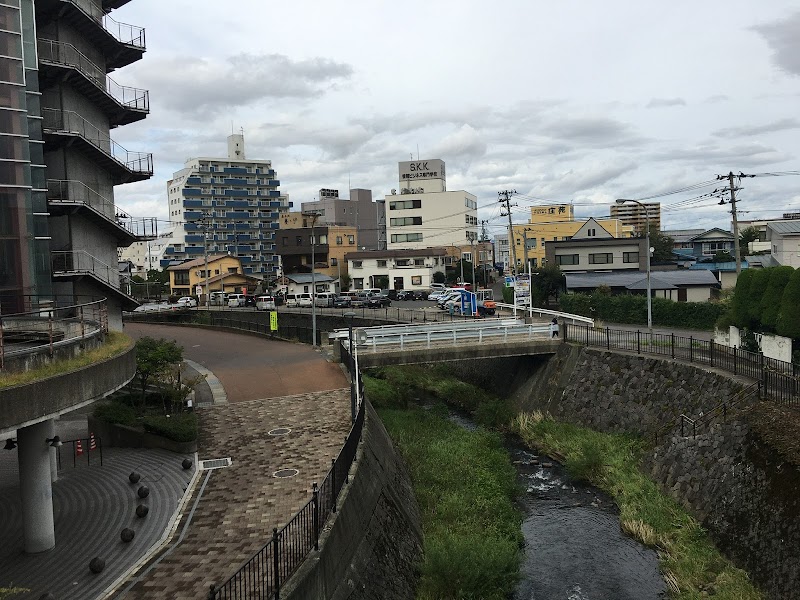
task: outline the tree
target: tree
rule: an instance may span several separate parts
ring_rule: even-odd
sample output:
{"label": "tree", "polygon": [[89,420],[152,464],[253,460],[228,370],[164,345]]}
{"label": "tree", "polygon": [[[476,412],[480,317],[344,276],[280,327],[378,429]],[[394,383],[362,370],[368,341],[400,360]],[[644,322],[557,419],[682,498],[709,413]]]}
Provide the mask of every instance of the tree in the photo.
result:
{"label": "tree", "polygon": [[737,279],[731,302],[731,320],[734,325],[740,328],[749,327],[748,305],[750,288],[754,271],[753,269],[746,269],[741,272]]}
{"label": "tree", "polygon": [[173,341],[143,337],[136,342],[136,374],[139,379],[141,391],[141,397],[142,411],[145,407],[146,390],[149,383],[154,379],[165,375],[171,366],[180,363],[183,359],[183,348]]}
{"label": "tree", "polygon": [[741,256],[749,255],[749,243],[761,240],[760,239],[760,232],[755,226],[750,226],[739,232],[739,241]]}
{"label": "tree", "polygon": [[433,282],[436,283],[442,283],[442,284],[446,282],[446,277],[444,272],[440,271],[437,271],[433,273]]}
{"label": "tree", "polygon": [[723,250],[716,252],[713,258],[714,262],[720,263],[723,262],[730,262],[734,260],[734,257],[728,252]]}
{"label": "tree", "polygon": [[787,266],[781,266],[779,267],[772,267],[764,270],[769,272],[769,280],[765,291],[761,298],[760,306],[761,314],[761,324],[763,329],[773,333],[776,329],[778,317],[781,307],[781,299],[785,289],[794,271],[793,267]]}
{"label": "tree", "polygon": [[532,280],[532,293],[534,302],[540,306],[544,306],[549,302],[550,298],[557,300],[560,294],[565,289],[565,279],[563,274],[557,265],[548,265],[535,271]]}
{"label": "tree", "polygon": [[342,274],[340,278],[341,291],[349,291],[352,279],[350,275],[346,274]]}
{"label": "tree", "polygon": [[770,279],[770,269],[757,269],[752,277],[747,302],[747,309],[748,321],[747,328],[753,330],[758,331],[762,330],[761,319],[762,314],[761,309],[761,301]]}
{"label": "tree", "polygon": [[792,274],[784,290],[781,301],[781,307],[776,322],[776,329],[778,334],[795,339],[800,339],[800,269],[796,269]]}
{"label": "tree", "polygon": [[673,260],[674,239],[671,237],[661,232],[655,225],[650,225],[650,245],[654,250],[651,260],[654,261],[668,261]]}

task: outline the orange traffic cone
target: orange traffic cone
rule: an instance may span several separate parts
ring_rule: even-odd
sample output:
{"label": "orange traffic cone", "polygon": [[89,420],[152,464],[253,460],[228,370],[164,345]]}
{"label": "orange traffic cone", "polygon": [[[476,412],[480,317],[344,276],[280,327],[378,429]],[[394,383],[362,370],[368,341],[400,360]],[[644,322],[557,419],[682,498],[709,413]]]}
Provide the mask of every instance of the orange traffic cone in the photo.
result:
{"label": "orange traffic cone", "polygon": [[81,440],[77,440],[75,450],[77,456],[79,456],[83,454],[82,443],[81,445]]}
{"label": "orange traffic cone", "polygon": [[95,438],[93,433],[90,433],[89,448],[90,451],[96,450],[97,446]]}

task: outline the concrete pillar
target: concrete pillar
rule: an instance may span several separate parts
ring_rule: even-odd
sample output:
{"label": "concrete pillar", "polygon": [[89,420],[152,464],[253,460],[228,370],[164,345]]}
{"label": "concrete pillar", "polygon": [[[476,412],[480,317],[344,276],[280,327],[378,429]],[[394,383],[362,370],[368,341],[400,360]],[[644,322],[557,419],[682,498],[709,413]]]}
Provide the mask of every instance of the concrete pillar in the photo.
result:
{"label": "concrete pillar", "polygon": [[[49,447],[50,468],[51,482],[55,483],[58,478],[57,448]],[[48,424],[48,429],[47,438],[53,438],[55,435],[55,418],[44,422]]]}
{"label": "concrete pillar", "polygon": [[50,445],[45,441],[53,427],[52,419],[18,429],[17,434],[20,487],[23,520],[24,550],[28,553],[37,553],[52,549],[55,544],[50,458]]}

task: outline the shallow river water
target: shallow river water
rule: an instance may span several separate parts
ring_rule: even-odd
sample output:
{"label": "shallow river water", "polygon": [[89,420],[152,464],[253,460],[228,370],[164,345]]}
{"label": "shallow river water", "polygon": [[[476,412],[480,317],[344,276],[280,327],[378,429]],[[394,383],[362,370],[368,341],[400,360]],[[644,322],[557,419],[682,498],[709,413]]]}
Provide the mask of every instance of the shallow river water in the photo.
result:
{"label": "shallow river water", "polygon": [[[620,528],[618,510],[610,497],[595,487],[573,481],[557,461],[507,441],[506,447],[517,470],[519,483],[524,491],[519,500],[524,520],[522,526],[525,548],[521,570],[521,580],[514,595],[514,600],[655,600],[667,597],[665,585],[660,573],[656,553],[623,534]],[[449,419],[467,429],[475,429],[475,423],[452,410]]]}

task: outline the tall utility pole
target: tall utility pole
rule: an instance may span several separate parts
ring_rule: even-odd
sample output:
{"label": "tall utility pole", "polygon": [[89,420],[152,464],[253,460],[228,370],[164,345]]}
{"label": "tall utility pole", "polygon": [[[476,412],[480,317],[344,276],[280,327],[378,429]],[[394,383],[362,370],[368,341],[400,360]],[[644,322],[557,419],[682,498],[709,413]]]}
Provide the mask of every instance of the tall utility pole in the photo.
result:
{"label": "tall utility pole", "polygon": [[729,182],[731,199],[730,197],[732,219],[734,240],[734,244],[737,278],[741,271],[741,251],[739,241],[739,235],[737,214],[735,193],[736,189],[734,182],[734,174],[730,171],[727,177]]}
{"label": "tall utility pole", "polygon": [[312,347],[316,347],[317,343],[316,342],[316,304],[315,259],[315,247],[316,243],[315,234],[315,225],[316,219],[320,216],[320,212],[309,212],[307,213],[301,213],[305,216],[309,216],[312,218],[311,231],[311,238],[312,264],[311,266],[312,282]]}
{"label": "tall utility pole", "polygon": [[517,193],[515,190],[505,190],[498,193],[499,198],[498,202],[505,205],[506,215],[500,215],[503,216],[507,216],[509,225],[509,244],[511,249],[512,261],[512,275],[516,275],[516,255],[515,244],[511,212],[510,196]]}

